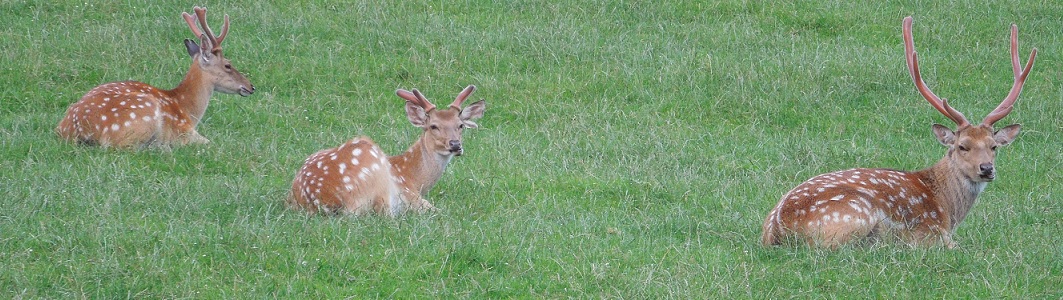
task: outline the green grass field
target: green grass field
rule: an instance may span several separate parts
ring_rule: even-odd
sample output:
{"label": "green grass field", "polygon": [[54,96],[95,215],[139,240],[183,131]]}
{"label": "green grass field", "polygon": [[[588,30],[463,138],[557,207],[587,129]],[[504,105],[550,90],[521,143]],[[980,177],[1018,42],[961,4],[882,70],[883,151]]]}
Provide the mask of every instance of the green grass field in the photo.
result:
{"label": "green grass field", "polygon": [[[822,298],[950,299],[979,298],[1056,299],[1063,297],[1063,189],[1061,137],[1063,133],[1063,4],[1051,1],[1013,3],[804,1],[769,5],[758,1],[587,1],[557,4],[552,1],[424,1],[390,5],[358,1],[322,5],[319,1],[228,1],[208,4],[210,21],[219,29],[223,13],[233,18],[224,53],[259,89],[249,98],[216,94],[198,131],[214,143],[163,151],[130,152],[81,147],[62,142],[52,131],[69,105],[97,84],[130,79],[172,89],[191,64],[181,40],[193,37],[179,15],[195,4],[187,1],[0,1],[0,294],[0,298],[448,298],[633,298],[637,299]],[[943,157],[945,149],[931,135],[931,123],[951,124],[918,95],[904,65],[901,18],[915,17],[915,38],[924,75],[932,89],[974,120],[979,120],[1004,98],[1013,81],[1008,54],[1008,25],[1018,23],[1022,60],[1036,46],[1041,53],[1013,113],[998,124],[1022,123],[1023,133],[997,157],[999,173],[955,235],[959,249],[915,248],[891,243],[829,251],[802,247],[764,248],[758,242],[763,218],[785,192],[813,175],[853,167],[923,169]],[[360,135],[370,136],[391,154],[405,150],[421,132],[407,121],[395,89],[420,89],[432,100],[446,104],[469,83],[480,87],[472,99],[486,99],[489,105],[480,129],[465,131],[466,155],[456,159],[428,197],[441,211],[390,218],[311,217],[283,206],[294,173],[308,155]]]}

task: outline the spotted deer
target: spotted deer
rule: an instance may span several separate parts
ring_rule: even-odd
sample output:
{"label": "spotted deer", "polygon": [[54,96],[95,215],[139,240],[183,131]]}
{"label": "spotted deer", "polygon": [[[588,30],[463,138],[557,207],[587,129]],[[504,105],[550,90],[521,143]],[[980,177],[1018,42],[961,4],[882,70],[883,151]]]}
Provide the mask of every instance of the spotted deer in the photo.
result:
{"label": "spotted deer", "polygon": [[[192,31],[201,41],[199,45],[187,38],[184,43],[193,61],[184,79],[173,90],[165,90],[137,81],[112,82],[95,87],[68,108],[66,115],[59,123],[55,131],[62,139],[81,144],[121,148],[147,147],[154,146],[168,147],[190,144],[204,144],[210,141],[198,133],[196,127],[203,117],[213,91],[249,97],[254,91],[254,87],[245,76],[233,68],[229,60],[223,57],[221,45],[229,30],[229,16],[225,15],[221,34],[216,36],[206,23],[206,8],[194,7],[195,17],[185,12],[181,14]],[[202,31],[196,24],[197,19]]]}
{"label": "spotted deer", "polygon": [[939,124],[932,125],[932,131],[939,142],[947,147],[946,155],[931,167],[914,172],[859,168],[818,175],[804,182],[784,195],[767,217],[763,226],[762,243],[766,245],[780,244],[787,240],[804,241],[811,245],[834,248],[856,241],[874,241],[886,236],[893,237],[911,245],[943,245],[949,248],[957,247],[951,236],[956,228],[964,219],[986,185],[996,177],[994,162],[997,148],[1011,143],[1019,133],[1020,125],[1012,124],[995,131],[992,125],[1010,113],[1035,60],[1037,49],[1033,49],[1024,68],[1020,64],[1018,52],[1017,26],[1011,25],[1011,58],[1014,75],[1013,85],[1008,95],[979,125],[972,125],[962,114],[932,92],[921,78],[912,35],[912,17],[903,19],[903,37],[908,70],[919,92],[932,106],[958,126],[955,132]]}
{"label": "spotted deer", "polygon": [[377,144],[366,137],[356,138],[335,148],[320,151],[308,157],[294,179],[287,201],[290,206],[305,209],[312,213],[333,214],[337,213],[362,214],[373,212],[388,216],[395,216],[406,211],[422,211],[434,209],[433,205],[423,198],[437,182],[452,158],[463,154],[462,135],[464,129],[478,127],[474,120],[482,117],[485,110],[485,100],[478,101],[462,109],[461,105],[474,91],[475,87],[471,85],[464,89],[448,107],[440,109],[431,103],[418,91],[396,90],[397,95],[406,100],[405,109],[408,120],[414,125],[424,130],[419,138],[401,155],[387,157]]}

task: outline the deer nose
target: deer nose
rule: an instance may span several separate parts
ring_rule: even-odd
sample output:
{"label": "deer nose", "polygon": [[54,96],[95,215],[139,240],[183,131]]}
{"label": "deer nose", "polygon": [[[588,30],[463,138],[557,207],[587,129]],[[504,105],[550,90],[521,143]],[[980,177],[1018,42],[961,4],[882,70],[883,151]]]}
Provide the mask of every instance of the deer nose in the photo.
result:
{"label": "deer nose", "polygon": [[452,140],[448,143],[451,150],[460,150],[461,148],[461,141],[457,140]]}
{"label": "deer nose", "polygon": [[242,86],[239,89],[238,94],[245,97],[250,95],[254,93],[256,88],[252,85],[250,85],[250,88]]}
{"label": "deer nose", "polygon": [[992,174],[994,169],[994,165],[991,163],[984,163],[979,165],[979,168],[982,174]]}

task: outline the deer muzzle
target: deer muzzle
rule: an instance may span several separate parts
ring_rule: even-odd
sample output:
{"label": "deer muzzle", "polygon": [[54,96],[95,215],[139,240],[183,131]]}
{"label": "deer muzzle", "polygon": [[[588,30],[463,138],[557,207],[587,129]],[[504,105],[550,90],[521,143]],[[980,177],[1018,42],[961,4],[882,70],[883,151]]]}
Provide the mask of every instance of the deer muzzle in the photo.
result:
{"label": "deer muzzle", "polygon": [[250,85],[250,87],[242,86],[239,88],[238,93],[241,96],[246,97],[254,93],[255,89],[253,85]]}
{"label": "deer muzzle", "polygon": [[448,149],[449,151],[457,156],[459,156],[463,154],[463,150],[462,146],[461,141],[457,140],[450,140],[448,144],[449,148]]}
{"label": "deer muzzle", "polygon": [[993,180],[995,177],[995,169],[993,163],[983,163],[979,165],[979,176],[984,179]]}

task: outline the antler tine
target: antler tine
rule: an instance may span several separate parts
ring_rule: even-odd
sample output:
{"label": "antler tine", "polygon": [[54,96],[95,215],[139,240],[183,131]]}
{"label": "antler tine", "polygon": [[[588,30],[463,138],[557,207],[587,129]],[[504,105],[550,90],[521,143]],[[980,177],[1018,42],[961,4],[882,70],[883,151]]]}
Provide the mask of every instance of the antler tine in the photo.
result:
{"label": "antler tine", "polygon": [[424,107],[424,105],[420,100],[419,98],[415,96],[415,94],[409,91],[402,89],[398,89],[397,91],[396,89],[396,94],[400,97],[418,106]]}
{"label": "antler tine", "polygon": [[209,27],[206,20],[206,8],[198,7],[198,6],[193,8],[198,18],[203,31],[214,45],[212,51],[217,50],[221,48],[220,41],[213,33]]}
{"label": "antler tine", "polygon": [[411,92],[404,89],[397,89],[395,94],[402,98],[408,100],[408,101],[417,102],[416,98]]}
{"label": "antler tine", "polygon": [[450,105],[450,106],[461,110],[461,104],[475,91],[476,87],[473,85],[469,85],[460,93]]}
{"label": "antler tine", "polygon": [[224,16],[224,21],[222,29],[221,34],[217,36],[216,46],[217,44],[220,48],[220,46],[227,35],[227,34],[229,30],[229,17],[226,13]]}
{"label": "antler tine", "polygon": [[413,89],[412,91],[416,98],[421,102],[420,104],[424,109],[426,112],[436,108],[437,107],[433,104],[416,89]]}
{"label": "antler tine", "polygon": [[944,101],[933,93],[922,79],[920,73],[916,53],[914,49],[914,40],[912,32],[912,16],[907,16],[903,21],[902,28],[906,59],[909,72],[920,94],[936,109],[955,123],[960,127],[970,124],[963,115],[958,111],[949,106],[946,101]]}
{"label": "antler tine", "polygon": [[198,38],[203,36],[203,33],[196,24],[196,17],[187,13],[188,12],[182,12],[182,16],[186,22],[189,26],[195,36]]}
{"label": "antler tine", "polygon": [[1017,25],[1012,24],[1011,31],[1011,59],[1013,68],[1014,78],[1013,86],[1005,99],[989,114],[985,118],[982,123],[992,126],[996,122],[1003,118],[1011,112],[1014,103],[1020,94],[1025,81],[1031,70],[1034,63],[1037,52],[1036,48],[1033,49],[1027,62],[1025,67],[1021,67],[1018,52],[1018,43],[1017,36],[1018,32]]}
{"label": "antler tine", "polygon": [[1011,60],[1013,68],[1013,73],[1015,77],[1018,77],[1022,70],[1020,68],[1020,63],[1018,53],[1018,42],[1017,38],[1018,30],[1016,24],[1012,24],[1011,28],[1010,43],[1011,47],[1010,48]]}

